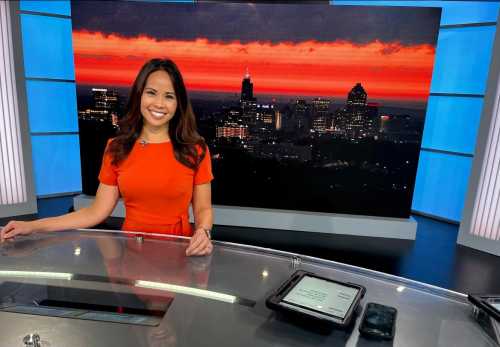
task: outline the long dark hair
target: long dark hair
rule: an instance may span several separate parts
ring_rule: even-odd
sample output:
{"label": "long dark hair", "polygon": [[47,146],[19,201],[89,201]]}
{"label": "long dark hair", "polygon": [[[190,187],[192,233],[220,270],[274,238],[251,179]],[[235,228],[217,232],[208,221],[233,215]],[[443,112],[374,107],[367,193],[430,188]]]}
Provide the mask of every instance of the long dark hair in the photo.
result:
{"label": "long dark hair", "polygon": [[175,158],[182,164],[195,171],[206,154],[206,145],[204,140],[199,134],[197,130],[195,116],[188,98],[184,82],[181,74],[175,63],[169,59],[151,59],[143,65],[136,78],[132,86],[127,104],[125,117],[119,122],[119,131],[117,135],[111,142],[108,147],[108,151],[112,158],[112,164],[117,165],[126,159],[140,135],[143,127],[143,118],[140,110],[141,98],[148,78],[150,74],[156,71],[165,71],[170,77],[173,84],[175,93],[177,100],[177,108],[174,116],[169,122],[168,130],[170,139],[173,145]]}

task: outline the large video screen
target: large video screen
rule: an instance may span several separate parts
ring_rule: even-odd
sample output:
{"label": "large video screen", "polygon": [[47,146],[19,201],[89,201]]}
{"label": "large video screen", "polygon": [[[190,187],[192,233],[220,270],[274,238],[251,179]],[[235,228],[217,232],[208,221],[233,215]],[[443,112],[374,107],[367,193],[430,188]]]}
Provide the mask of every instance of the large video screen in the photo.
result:
{"label": "large video screen", "polygon": [[140,67],[151,58],[168,57],[174,60],[182,72],[197,119],[199,130],[209,146],[215,179],[212,183],[213,203],[218,205],[287,210],[397,217],[409,217],[432,73],[441,11],[435,8],[336,6],[306,2],[290,4],[222,3],[170,3],[73,1],[72,6],[73,37],[84,194],[95,194],[98,184],[97,177],[107,139],[114,136],[124,111],[129,89]]}

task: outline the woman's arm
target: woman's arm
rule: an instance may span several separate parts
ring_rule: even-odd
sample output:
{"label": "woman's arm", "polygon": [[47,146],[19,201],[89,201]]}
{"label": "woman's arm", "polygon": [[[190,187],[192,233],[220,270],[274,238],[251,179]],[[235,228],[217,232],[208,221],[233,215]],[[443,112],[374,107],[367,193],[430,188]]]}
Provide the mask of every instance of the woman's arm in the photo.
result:
{"label": "woman's arm", "polygon": [[46,218],[28,222],[16,221],[11,221],[2,229],[0,237],[2,241],[22,234],[26,235],[36,231],[46,232],[91,227],[100,223],[110,215],[116,205],[119,198],[119,192],[118,187],[104,184],[100,184],[93,202],[90,206],[71,213],[56,217]]}
{"label": "woman's arm", "polygon": [[211,183],[206,183],[194,186],[192,202],[195,224],[195,229],[194,234],[186,251],[186,255],[206,255],[212,253],[212,244],[205,230],[209,230],[212,228],[213,220],[213,214],[211,200]]}

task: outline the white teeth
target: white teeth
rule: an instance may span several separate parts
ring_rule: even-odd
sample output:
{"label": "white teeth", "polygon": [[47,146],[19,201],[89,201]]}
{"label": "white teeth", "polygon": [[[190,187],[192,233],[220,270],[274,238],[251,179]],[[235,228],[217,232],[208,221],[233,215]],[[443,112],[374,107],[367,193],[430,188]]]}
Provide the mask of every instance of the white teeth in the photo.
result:
{"label": "white teeth", "polygon": [[166,113],[151,111],[151,113],[154,117],[159,118],[163,117],[165,114]]}

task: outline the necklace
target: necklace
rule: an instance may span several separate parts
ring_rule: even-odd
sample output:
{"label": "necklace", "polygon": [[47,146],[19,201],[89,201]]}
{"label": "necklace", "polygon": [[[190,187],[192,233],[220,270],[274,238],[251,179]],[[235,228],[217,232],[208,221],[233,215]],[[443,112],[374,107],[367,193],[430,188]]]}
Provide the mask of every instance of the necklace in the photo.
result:
{"label": "necklace", "polygon": [[[147,146],[146,145],[150,143],[149,141],[143,138],[140,138],[139,140],[139,144],[143,147]],[[165,140],[167,141],[161,142],[157,142],[159,143],[170,142],[170,139]],[[155,143],[154,141],[153,143]]]}

